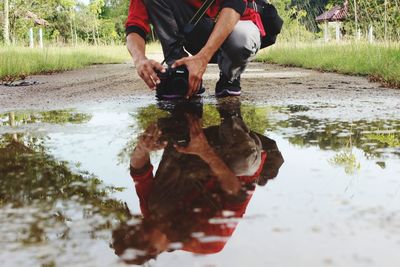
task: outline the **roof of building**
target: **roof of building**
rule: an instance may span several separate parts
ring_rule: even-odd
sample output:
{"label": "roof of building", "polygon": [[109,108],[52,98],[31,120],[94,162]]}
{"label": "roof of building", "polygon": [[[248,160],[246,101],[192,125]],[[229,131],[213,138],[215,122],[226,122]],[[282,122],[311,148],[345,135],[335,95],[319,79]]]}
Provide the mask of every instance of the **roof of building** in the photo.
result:
{"label": "roof of building", "polygon": [[346,19],[347,18],[348,10],[347,5],[343,6],[335,6],[331,9],[325,12],[316,18],[317,23],[318,22],[331,21],[342,21]]}
{"label": "roof of building", "polygon": [[25,17],[25,18],[33,20],[33,23],[34,21],[35,25],[46,26],[49,24],[47,21],[41,18],[37,15],[34,13],[30,11],[27,11]]}

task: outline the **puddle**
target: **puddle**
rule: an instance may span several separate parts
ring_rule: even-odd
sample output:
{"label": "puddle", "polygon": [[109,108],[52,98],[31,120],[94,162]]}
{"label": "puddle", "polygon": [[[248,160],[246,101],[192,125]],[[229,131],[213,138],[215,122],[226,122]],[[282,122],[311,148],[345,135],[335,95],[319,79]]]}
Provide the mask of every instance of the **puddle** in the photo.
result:
{"label": "puddle", "polygon": [[309,114],[325,108],[318,106],[257,106],[241,102],[237,99],[229,99],[218,103],[156,103],[149,101],[82,109],[40,112],[18,111],[0,115],[0,238],[2,266],[124,266],[128,263],[151,266],[397,266],[400,259],[400,118],[364,120],[317,119]]}

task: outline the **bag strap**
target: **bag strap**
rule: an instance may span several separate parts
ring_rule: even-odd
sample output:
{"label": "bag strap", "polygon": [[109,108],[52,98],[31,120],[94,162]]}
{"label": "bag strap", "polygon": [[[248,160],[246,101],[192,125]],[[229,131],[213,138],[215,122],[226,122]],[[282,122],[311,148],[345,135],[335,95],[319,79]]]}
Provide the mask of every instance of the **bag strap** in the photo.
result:
{"label": "bag strap", "polygon": [[[184,29],[184,35],[187,35],[191,33],[200,21],[205,15],[208,10],[215,1],[216,0],[206,0],[194,15],[185,26]],[[161,64],[163,65],[171,55],[173,51],[179,47],[184,45],[185,44],[185,40],[184,38],[182,39],[177,41],[173,46],[170,52],[166,55],[164,60]]]}
{"label": "bag strap", "polygon": [[193,27],[194,28],[204,16],[208,10],[215,1],[216,0],[206,0],[200,8],[195,14],[192,18],[188,23],[188,25],[192,25]]}

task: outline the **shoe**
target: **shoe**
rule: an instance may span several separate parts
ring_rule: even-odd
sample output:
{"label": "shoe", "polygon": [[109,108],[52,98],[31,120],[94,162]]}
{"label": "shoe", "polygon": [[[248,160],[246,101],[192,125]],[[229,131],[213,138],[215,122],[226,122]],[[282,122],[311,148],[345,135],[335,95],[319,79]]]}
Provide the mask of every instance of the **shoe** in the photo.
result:
{"label": "shoe", "polygon": [[232,81],[229,80],[226,76],[221,73],[220,78],[216,85],[215,92],[216,97],[241,96],[240,76]]}

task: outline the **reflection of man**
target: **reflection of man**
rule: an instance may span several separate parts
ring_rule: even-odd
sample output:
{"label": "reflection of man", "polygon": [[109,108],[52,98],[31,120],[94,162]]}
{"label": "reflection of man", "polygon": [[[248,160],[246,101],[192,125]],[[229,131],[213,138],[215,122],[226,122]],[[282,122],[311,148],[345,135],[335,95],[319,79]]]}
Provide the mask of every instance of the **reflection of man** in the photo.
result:
{"label": "reflection of man", "polygon": [[[124,259],[133,263],[140,263],[154,257],[160,253],[171,249],[171,243],[180,243],[179,249],[200,254],[216,253],[222,250],[225,244],[236,228],[238,218],[243,217],[255,187],[255,183],[262,185],[276,176],[283,159],[274,141],[250,131],[242,120],[237,102],[232,110],[229,104],[220,106],[219,110],[222,118],[221,125],[202,129],[200,119],[192,114],[187,116],[190,133],[190,142],[186,147],[159,141],[164,136],[156,124],[151,125],[141,137],[131,159],[131,173],[134,180],[144,219],[142,223],[132,228],[126,225],[114,232],[114,246],[116,253]],[[154,178],[150,161],[150,152],[165,148],[163,157]],[[142,257],[130,257],[124,254],[125,250],[132,247],[141,250]]]}
{"label": "reflection of man", "polygon": [[[261,45],[261,37],[266,34],[259,14],[256,10],[256,4],[247,0],[216,0],[208,10],[205,16],[190,35],[186,35],[186,46],[174,49],[175,44],[179,42],[184,34],[184,29],[186,25],[204,1],[198,0],[131,0],[128,19],[126,24],[127,46],[132,56],[139,75],[145,81],[149,88],[155,89],[160,80],[155,71],[165,71],[164,67],[156,61],[147,59],[145,55],[145,39],[150,30],[149,21],[154,26],[165,56],[170,55],[167,62],[176,66],[186,65],[189,71],[189,88],[188,97],[200,92],[201,80],[209,62],[216,58],[221,72],[219,81],[216,86],[216,96],[230,95],[237,96],[241,94],[240,77],[249,61],[257,52]],[[193,55],[189,58],[186,51]]]}

